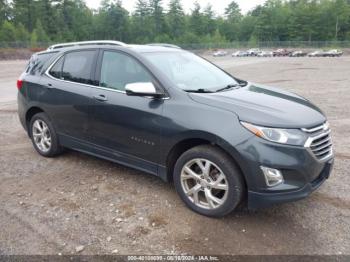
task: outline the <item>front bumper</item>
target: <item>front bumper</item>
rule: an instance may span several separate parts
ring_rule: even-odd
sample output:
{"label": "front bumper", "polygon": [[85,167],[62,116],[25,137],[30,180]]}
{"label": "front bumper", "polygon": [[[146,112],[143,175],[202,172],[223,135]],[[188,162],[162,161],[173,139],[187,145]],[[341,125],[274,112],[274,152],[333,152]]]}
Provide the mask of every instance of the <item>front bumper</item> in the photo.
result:
{"label": "front bumper", "polygon": [[[263,208],[275,204],[294,201],[305,198],[320,186],[330,175],[334,162],[333,155],[324,161],[317,160],[313,154],[307,148],[299,146],[293,146],[274,143],[265,140],[254,136],[246,140],[235,147],[238,152],[238,159],[236,159],[239,164],[244,175],[247,186],[248,196],[248,209],[254,209]],[[267,187],[264,175],[261,169],[261,166],[272,168],[280,170],[283,175],[284,183],[274,187]]]}
{"label": "front bumper", "polygon": [[321,186],[329,177],[333,167],[334,161],[333,159],[326,163],[324,168],[318,177],[314,180],[307,184],[302,188],[298,190],[288,192],[270,193],[261,193],[252,191],[248,191],[248,209],[256,209],[268,207],[275,204],[290,202],[299,200],[307,197],[313,192]]}

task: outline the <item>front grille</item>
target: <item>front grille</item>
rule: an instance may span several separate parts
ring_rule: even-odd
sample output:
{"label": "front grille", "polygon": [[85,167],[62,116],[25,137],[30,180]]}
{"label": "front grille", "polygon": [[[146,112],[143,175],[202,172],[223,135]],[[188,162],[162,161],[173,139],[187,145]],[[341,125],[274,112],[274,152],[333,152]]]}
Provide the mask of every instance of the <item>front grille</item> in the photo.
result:
{"label": "front grille", "polygon": [[317,160],[322,161],[326,160],[333,155],[332,144],[331,136],[331,132],[329,128],[328,123],[325,124],[311,129],[303,129],[303,131],[308,133],[311,135],[310,136],[305,145],[305,147],[309,148],[312,153],[315,157]]}
{"label": "front grille", "polygon": [[332,154],[332,143],[330,135],[330,132],[322,134],[322,136],[316,139],[314,139],[310,146],[311,151],[313,152],[317,159],[321,160],[326,158],[330,155]]}

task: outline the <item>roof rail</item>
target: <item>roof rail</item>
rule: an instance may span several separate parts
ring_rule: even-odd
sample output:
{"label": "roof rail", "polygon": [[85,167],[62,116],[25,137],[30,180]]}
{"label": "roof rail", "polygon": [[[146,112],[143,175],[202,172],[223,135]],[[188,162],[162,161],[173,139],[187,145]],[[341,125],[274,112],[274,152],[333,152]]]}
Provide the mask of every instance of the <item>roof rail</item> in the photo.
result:
{"label": "roof rail", "polygon": [[78,42],[62,43],[53,45],[47,48],[49,49],[46,50],[52,50],[69,47],[78,46],[97,45],[109,45],[122,46],[126,46],[128,45],[124,43],[119,41],[103,40],[98,40],[96,41],[86,41]]}
{"label": "roof rail", "polygon": [[164,47],[173,48],[180,49],[182,48],[176,45],[164,43],[150,43],[146,45],[151,46],[155,46]]}

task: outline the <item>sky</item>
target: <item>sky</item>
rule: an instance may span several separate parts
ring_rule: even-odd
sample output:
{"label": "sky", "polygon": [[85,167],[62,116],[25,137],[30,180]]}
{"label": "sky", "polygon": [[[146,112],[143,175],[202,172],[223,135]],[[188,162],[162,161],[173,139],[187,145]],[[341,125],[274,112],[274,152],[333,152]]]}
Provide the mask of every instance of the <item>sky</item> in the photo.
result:
{"label": "sky", "polygon": [[[212,6],[218,16],[223,14],[225,9],[232,0],[197,0],[202,7],[205,7],[209,2]],[[240,6],[241,9],[244,14],[256,6],[260,4],[262,4],[267,0],[235,0]],[[135,7],[136,0],[122,0],[124,9],[125,8],[131,12],[134,10],[134,5]],[[195,0],[182,0],[182,3],[186,12],[188,13],[193,7]],[[90,8],[94,8],[96,9],[98,8],[101,1],[102,0],[85,0]],[[169,1],[170,0],[164,0],[164,7],[166,7]]]}

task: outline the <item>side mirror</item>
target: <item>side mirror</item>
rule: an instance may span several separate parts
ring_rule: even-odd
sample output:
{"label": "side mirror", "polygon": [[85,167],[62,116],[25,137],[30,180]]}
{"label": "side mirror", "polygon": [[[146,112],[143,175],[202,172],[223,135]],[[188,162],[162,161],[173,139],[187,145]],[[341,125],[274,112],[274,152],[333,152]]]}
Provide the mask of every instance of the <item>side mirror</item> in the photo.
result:
{"label": "side mirror", "polygon": [[136,83],[132,83],[128,84],[125,86],[126,94],[130,96],[143,96],[154,97],[159,98],[164,96],[164,94],[157,91],[153,83],[149,82],[140,82]]}

